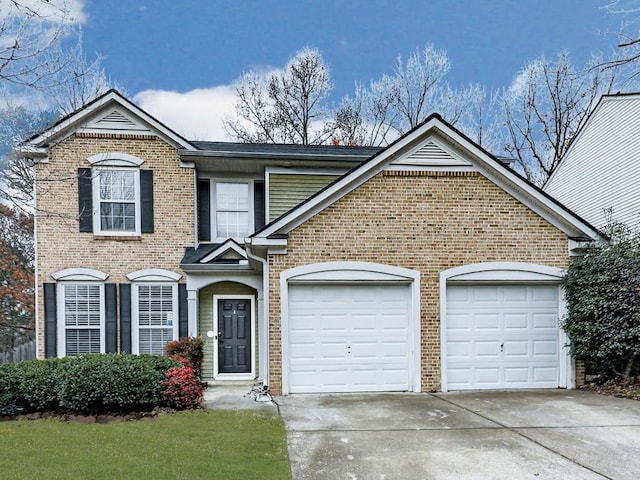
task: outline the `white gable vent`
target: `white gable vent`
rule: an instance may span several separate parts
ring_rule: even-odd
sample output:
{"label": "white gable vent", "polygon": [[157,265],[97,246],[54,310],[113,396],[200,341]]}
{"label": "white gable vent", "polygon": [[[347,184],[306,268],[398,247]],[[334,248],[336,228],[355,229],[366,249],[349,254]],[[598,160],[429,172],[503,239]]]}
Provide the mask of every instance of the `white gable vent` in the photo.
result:
{"label": "white gable vent", "polygon": [[107,123],[110,124],[118,124],[128,128],[137,126],[136,124],[128,118],[124,116],[121,112],[115,110],[100,119],[97,123],[98,125]]}
{"label": "white gable vent", "polygon": [[444,166],[467,166],[471,163],[456,157],[436,143],[432,141],[427,142],[404,157],[393,162],[394,164],[409,165]]}

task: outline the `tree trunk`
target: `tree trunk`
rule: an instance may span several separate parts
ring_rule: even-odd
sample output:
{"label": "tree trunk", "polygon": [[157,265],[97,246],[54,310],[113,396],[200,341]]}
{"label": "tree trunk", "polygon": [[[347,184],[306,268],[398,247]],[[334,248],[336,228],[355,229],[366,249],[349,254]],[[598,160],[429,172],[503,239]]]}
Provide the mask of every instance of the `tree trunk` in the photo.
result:
{"label": "tree trunk", "polygon": [[627,363],[624,371],[622,375],[624,382],[627,383],[630,381],[630,375],[633,367],[636,354],[632,353]]}

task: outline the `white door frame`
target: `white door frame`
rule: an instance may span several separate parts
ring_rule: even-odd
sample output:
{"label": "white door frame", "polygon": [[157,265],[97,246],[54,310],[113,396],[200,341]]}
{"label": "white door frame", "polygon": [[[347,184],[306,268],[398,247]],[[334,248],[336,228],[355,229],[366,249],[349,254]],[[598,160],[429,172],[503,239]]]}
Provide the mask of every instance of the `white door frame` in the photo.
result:
{"label": "white door frame", "polygon": [[324,283],[337,284],[341,283],[372,284],[407,284],[411,291],[409,306],[409,344],[410,348],[409,357],[409,391],[421,392],[421,363],[420,334],[421,330],[420,297],[420,272],[400,267],[366,262],[345,262],[328,262],[305,265],[281,272],[280,277],[281,325],[281,351],[282,394],[287,396],[290,392],[289,363],[289,314],[288,307],[289,301],[288,290],[291,283],[299,284],[310,283]]}
{"label": "white door frame", "polygon": [[[255,295],[231,295],[229,294],[219,295],[213,294],[213,317],[214,339],[213,345],[214,351],[214,380],[251,380],[255,379],[256,350],[256,340]],[[250,318],[251,358],[251,364],[250,372],[246,373],[219,373],[218,342],[218,300],[229,300],[231,299],[242,300],[250,300]]]}
{"label": "white door frame", "polygon": [[[482,283],[494,284],[499,283],[556,284],[559,292],[558,315],[558,322],[566,315],[566,303],[561,283],[565,271],[556,267],[520,262],[485,262],[451,268],[440,273],[440,333],[441,355],[441,390],[444,392],[448,391],[446,334],[447,326],[447,288],[449,284]],[[565,331],[559,325],[559,384],[559,388],[575,388],[575,363],[569,353],[569,340]]]}

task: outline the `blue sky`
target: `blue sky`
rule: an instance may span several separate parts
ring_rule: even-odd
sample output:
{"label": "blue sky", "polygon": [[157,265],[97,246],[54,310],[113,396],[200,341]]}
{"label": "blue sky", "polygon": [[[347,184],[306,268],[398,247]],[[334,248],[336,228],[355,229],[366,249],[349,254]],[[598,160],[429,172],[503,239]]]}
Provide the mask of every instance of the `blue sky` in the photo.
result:
{"label": "blue sky", "polygon": [[447,51],[453,66],[447,78],[454,87],[478,82],[491,89],[507,87],[526,63],[542,54],[551,57],[566,48],[576,64],[583,65],[592,52],[606,54],[615,48],[617,36],[605,33],[620,31],[620,18],[607,14],[603,8],[607,0],[324,0],[320,1],[304,0],[84,0],[84,42],[87,55],[102,54],[106,72],[141,106],[188,137],[209,140],[224,139],[219,117],[233,112],[232,83],[242,72],[251,69],[281,68],[301,47],[310,46],[319,48],[330,67],[335,88],[332,100],[337,103],[342,96],[353,93],[355,81],[366,83],[392,71],[397,55],[405,56],[429,43]]}

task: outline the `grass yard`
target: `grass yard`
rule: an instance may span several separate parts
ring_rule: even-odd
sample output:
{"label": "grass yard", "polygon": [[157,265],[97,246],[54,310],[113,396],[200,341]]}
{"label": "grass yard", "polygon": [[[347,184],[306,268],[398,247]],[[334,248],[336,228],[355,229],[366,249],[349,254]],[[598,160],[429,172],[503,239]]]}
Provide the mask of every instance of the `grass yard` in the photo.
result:
{"label": "grass yard", "polygon": [[49,480],[152,479],[291,479],[284,424],[279,417],[243,411],[216,411],[204,410],[161,415],[156,419],[100,424],[67,423],[55,420],[12,421],[0,423],[0,477],[5,480],[45,479]]}

